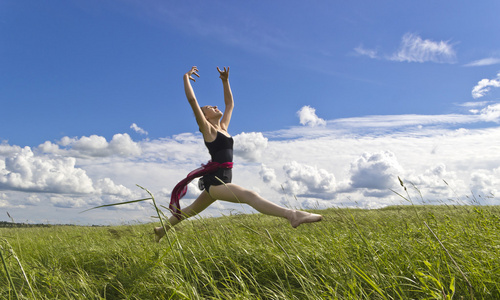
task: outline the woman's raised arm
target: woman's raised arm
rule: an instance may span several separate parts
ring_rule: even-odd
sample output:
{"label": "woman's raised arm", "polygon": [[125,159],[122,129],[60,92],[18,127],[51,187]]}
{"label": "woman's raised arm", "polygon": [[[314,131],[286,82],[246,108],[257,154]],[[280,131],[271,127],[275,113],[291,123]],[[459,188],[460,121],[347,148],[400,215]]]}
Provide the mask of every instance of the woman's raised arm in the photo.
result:
{"label": "woman's raised arm", "polygon": [[183,77],[185,93],[188,101],[195,115],[196,120],[201,131],[208,126],[207,121],[199,105],[190,81],[191,79],[194,83],[196,81],[193,75],[199,78],[197,66],[193,66]]}
{"label": "woman's raised arm", "polygon": [[222,81],[223,84],[224,94],[225,110],[221,122],[221,127],[225,130],[227,131],[231,118],[233,109],[234,107],[234,102],[232,92],[230,86],[228,77],[229,75],[229,67],[224,67],[222,72],[217,66],[218,73],[219,71],[220,75],[219,77],[220,77]]}

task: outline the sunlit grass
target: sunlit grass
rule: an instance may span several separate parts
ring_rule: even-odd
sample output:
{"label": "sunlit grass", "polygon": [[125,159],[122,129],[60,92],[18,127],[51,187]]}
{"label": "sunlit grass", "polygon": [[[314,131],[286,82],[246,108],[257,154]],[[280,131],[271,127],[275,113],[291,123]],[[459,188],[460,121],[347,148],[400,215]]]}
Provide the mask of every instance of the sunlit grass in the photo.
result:
{"label": "sunlit grass", "polygon": [[[0,299],[143,299],[470,299],[471,295],[478,299],[500,299],[500,207],[476,206],[443,206],[398,206],[375,210],[347,209],[331,209],[320,211],[325,217],[323,222],[303,225],[296,229],[291,228],[286,220],[260,215],[242,215],[185,221],[168,233],[168,238],[157,244],[153,242],[153,224],[128,225],[109,227],[56,226],[45,228],[0,228],[2,251],[5,265],[0,272]],[[27,275],[24,279],[20,264]]]}

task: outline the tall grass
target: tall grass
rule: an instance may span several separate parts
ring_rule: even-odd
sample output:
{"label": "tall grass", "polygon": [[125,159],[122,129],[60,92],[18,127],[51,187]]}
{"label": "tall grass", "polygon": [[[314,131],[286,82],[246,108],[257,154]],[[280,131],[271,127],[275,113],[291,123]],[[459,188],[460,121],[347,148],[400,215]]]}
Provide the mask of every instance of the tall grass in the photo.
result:
{"label": "tall grass", "polygon": [[153,242],[153,224],[144,224],[103,227],[56,226],[45,228],[0,229],[0,235],[10,245],[2,244],[1,252],[6,266],[0,270],[0,299],[124,299],[471,299],[500,299],[500,208],[493,206],[413,206],[389,207],[377,210],[347,209],[331,209],[320,211],[325,217],[324,222],[302,225],[295,230],[284,220],[262,215],[237,215],[218,218],[187,220],[168,233],[168,238],[157,244]]}

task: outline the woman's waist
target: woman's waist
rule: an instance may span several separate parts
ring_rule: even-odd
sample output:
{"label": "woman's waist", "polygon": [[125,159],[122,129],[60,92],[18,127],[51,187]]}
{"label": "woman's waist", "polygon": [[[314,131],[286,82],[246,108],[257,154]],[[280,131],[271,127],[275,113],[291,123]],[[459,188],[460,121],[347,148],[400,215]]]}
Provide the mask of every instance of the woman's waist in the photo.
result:
{"label": "woman's waist", "polygon": [[231,149],[224,149],[212,154],[211,155],[211,161],[214,162],[221,163],[232,162],[233,160],[233,150]]}
{"label": "woman's waist", "polygon": [[214,171],[208,173],[203,176],[205,177],[207,176],[211,177],[215,176],[219,177],[223,177],[232,176],[232,169],[230,168],[220,168],[213,170]]}

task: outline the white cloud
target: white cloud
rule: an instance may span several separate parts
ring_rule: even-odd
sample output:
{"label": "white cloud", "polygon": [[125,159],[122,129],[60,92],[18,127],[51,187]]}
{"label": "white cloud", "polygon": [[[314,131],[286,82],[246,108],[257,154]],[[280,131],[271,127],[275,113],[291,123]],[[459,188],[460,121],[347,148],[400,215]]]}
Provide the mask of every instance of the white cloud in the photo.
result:
{"label": "white cloud", "polygon": [[253,132],[247,133],[243,132],[233,137],[235,141],[234,150],[234,154],[248,161],[258,161],[261,157],[262,153],[267,147],[268,143],[268,139],[264,137],[262,133],[258,132]]}
{"label": "white cloud", "polygon": [[499,58],[489,57],[491,58],[486,58],[474,61],[469,63],[463,66],[470,67],[483,66],[487,66],[491,65],[500,64],[500,58]]}
{"label": "white cloud", "polygon": [[482,195],[488,197],[493,197],[498,195],[498,187],[500,184],[500,168],[497,168],[493,170],[477,170],[471,174],[471,178],[470,187],[471,191],[476,195]]}
{"label": "white cloud", "polygon": [[[76,166],[76,158],[57,155],[53,156],[34,153],[30,147],[24,147],[13,153],[9,153],[0,160],[0,190],[11,191],[18,191],[27,193],[17,205],[37,205],[41,203],[40,193],[56,195],[62,195],[59,197],[65,199],[63,203],[69,203],[74,199],[74,206],[86,199],[80,199],[82,195],[87,195],[90,197],[96,197],[114,195],[122,197],[131,197],[133,193],[123,185],[117,184],[109,178],[98,179],[92,180],[85,169]],[[58,200],[57,203],[61,203],[62,200]],[[65,204],[66,207],[70,204]]]}
{"label": "white cloud", "polygon": [[94,185],[97,192],[99,194],[116,195],[124,197],[128,197],[132,196],[132,192],[129,189],[122,185],[118,185],[113,182],[110,178],[104,178],[96,181],[95,185]]}
{"label": "white cloud", "polygon": [[58,143],[60,145],[64,147],[66,147],[70,145],[76,141],[76,139],[75,138],[71,138],[66,136],[62,138],[61,139]]}
{"label": "white cloud", "polygon": [[140,134],[147,135],[148,135],[148,132],[143,129],[140,127],[135,123],[134,123],[129,127],[132,129],[136,132]]}
{"label": "white cloud", "polygon": [[297,113],[299,117],[300,121],[300,124],[305,125],[312,127],[321,126],[326,125],[326,121],[320,118],[316,115],[315,109],[309,106],[303,106]]}
{"label": "white cloud", "polygon": [[321,198],[325,197],[325,194],[331,194],[335,191],[336,185],[335,176],[327,170],[304,164],[301,164],[295,161],[285,164],[283,167],[287,180],[284,185],[286,190],[295,194],[305,194],[312,197]]}
{"label": "white cloud", "polygon": [[29,196],[24,199],[26,199],[23,204],[30,205],[39,205],[41,202],[41,197],[37,194],[30,194]]}
{"label": "white cloud", "polygon": [[133,141],[128,134],[115,134],[109,144],[109,153],[124,156],[137,156],[141,154],[141,150],[138,144]]}
{"label": "white cloud", "polygon": [[379,55],[377,50],[368,49],[361,45],[354,49],[355,53],[362,56],[367,56],[373,59],[377,59],[382,57],[388,60],[403,62],[417,62],[421,63],[425,62],[446,63],[456,63],[456,53],[452,45],[447,41],[435,41],[427,39],[423,39],[418,35],[410,33],[407,33],[402,37],[399,49],[391,55],[385,56]]}
{"label": "white cloud", "polygon": [[[42,201],[44,201],[44,195],[48,195],[45,193],[28,193],[30,194],[22,193],[25,195],[21,198],[12,197],[13,191],[9,191],[5,193],[0,193],[0,207],[14,208],[14,207],[18,208],[35,209],[41,205],[46,204]],[[14,199],[14,201],[9,202],[9,199]],[[3,200],[3,206],[1,202],[2,202]]]}
{"label": "white cloud", "polygon": [[450,126],[460,126],[477,123],[485,121],[484,117],[480,115],[478,110],[476,114],[458,114],[436,115],[377,115],[360,117],[344,118],[326,121],[326,126],[316,127],[305,127],[303,126],[269,132],[265,135],[271,139],[291,139],[302,138],[306,135],[308,139],[313,139],[327,137],[333,134],[342,135],[353,135],[358,134],[365,135],[374,134],[391,133],[395,130],[400,131],[425,134],[430,131],[422,130],[424,128],[433,129],[446,128]]}
{"label": "white cloud", "polygon": [[141,149],[138,143],[134,142],[129,135],[125,133],[126,134],[115,134],[109,143],[103,136],[92,135],[88,137],[84,136],[78,139],[76,138],[63,137],[56,145],[47,140],[37,148],[44,153],[49,153],[73,157],[102,157],[113,156],[113,155],[125,157],[130,156],[137,156],[141,154]]}
{"label": "white cloud", "polygon": [[38,148],[38,149],[44,153],[48,153],[59,154],[61,153],[61,150],[57,144],[53,144],[53,143],[49,141],[45,141],[44,143],[39,145]]}
{"label": "white cloud", "polygon": [[442,41],[437,42],[428,39],[424,40],[418,35],[407,33],[402,38],[399,50],[388,59],[403,62],[419,62],[421,63],[430,61],[440,63],[454,63],[456,58],[456,53],[452,46],[448,42]]}
{"label": "white cloud", "polygon": [[15,145],[13,146],[9,145],[6,141],[2,141],[4,142],[0,143],[0,157],[2,156],[6,156],[11,155],[20,151],[21,151],[21,147]]}
{"label": "white cloud", "polygon": [[35,156],[30,147],[25,147],[19,152],[6,158],[0,166],[0,186],[4,189],[9,189],[27,191],[43,192],[66,193],[90,193],[94,192],[92,181],[83,170],[75,167],[76,158],[68,158],[64,157],[54,158],[41,157]]}
{"label": "white cloud", "polygon": [[85,199],[78,197],[69,197],[65,195],[53,194],[48,197],[48,201],[55,207],[62,208],[80,208],[85,207],[86,203]]}
{"label": "white cloud", "polygon": [[467,102],[458,104],[456,105],[469,108],[476,107],[483,107],[489,104],[491,102],[489,101],[475,101],[471,102]]}
{"label": "white cloud", "polygon": [[[435,165],[430,167],[422,172],[408,172],[400,177],[405,182],[407,187],[410,187],[409,182],[412,188],[420,189],[419,190],[418,196],[426,195],[427,199],[421,199],[425,203],[435,203],[444,201],[446,199],[451,199],[454,195],[453,190],[444,182],[452,182],[461,186],[464,187],[466,186],[463,180],[461,180],[457,177],[457,173],[453,171],[448,171],[446,165],[441,162]],[[426,190],[420,191],[424,186]]]}
{"label": "white cloud", "polygon": [[462,124],[467,124],[480,121],[478,117],[473,115],[455,114],[448,114],[446,115],[389,115],[385,116],[379,115],[360,117],[355,117],[351,118],[334,120],[329,122],[329,125],[346,127],[350,130],[357,128],[388,128],[407,127],[421,125],[439,125]]}
{"label": "white cloud", "polygon": [[477,84],[472,90],[472,95],[474,99],[480,98],[486,95],[491,89],[492,88],[496,87],[500,87],[500,73],[498,73],[496,78],[492,79],[484,79],[480,80]]}
{"label": "white cloud", "polygon": [[497,122],[497,124],[500,120],[500,103],[496,104],[490,105],[485,108],[484,108],[479,112],[480,116],[484,121],[491,122]]}
{"label": "white cloud", "polygon": [[73,149],[81,153],[84,153],[90,156],[105,156],[109,155],[108,147],[109,145],[104,137],[95,135],[92,135],[89,137],[84,136],[79,139],[74,141],[71,145],[72,149]]}
{"label": "white cloud", "polygon": [[261,169],[259,173],[261,177],[263,182],[270,185],[272,187],[276,189],[279,188],[280,184],[278,183],[276,173],[274,169],[272,168],[267,167],[265,164],[261,164]]}
{"label": "white cloud", "polygon": [[396,155],[390,151],[383,151],[385,152],[373,153],[365,153],[351,164],[350,176],[351,186],[353,188],[358,188],[370,190],[377,190],[385,192],[389,192],[390,188],[394,187],[397,182],[397,177],[404,172],[396,157]]}

